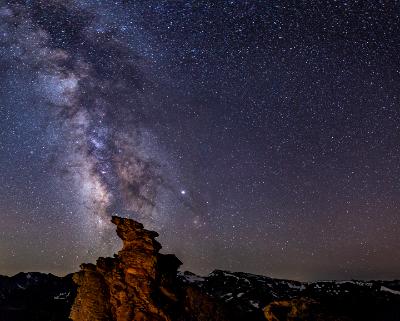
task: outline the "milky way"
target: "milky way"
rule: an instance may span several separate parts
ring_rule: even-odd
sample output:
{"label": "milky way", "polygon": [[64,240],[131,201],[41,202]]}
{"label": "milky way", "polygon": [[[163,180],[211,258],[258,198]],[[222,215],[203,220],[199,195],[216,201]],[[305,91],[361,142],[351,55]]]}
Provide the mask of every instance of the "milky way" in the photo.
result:
{"label": "milky way", "polygon": [[149,103],[145,97],[152,88],[140,68],[140,59],[114,37],[113,31],[96,31],[97,17],[85,11],[81,12],[73,2],[63,4],[56,2],[39,2],[29,5],[19,3],[9,4],[1,7],[2,27],[2,43],[7,51],[3,57],[3,70],[21,69],[32,74],[32,88],[41,102],[34,107],[46,109],[53,122],[50,126],[56,127],[58,144],[62,143],[62,148],[50,149],[54,173],[70,184],[76,195],[76,201],[80,206],[80,221],[72,223],[79,225],[93,243],[87,245],[108,249],[110,233],[103,235],[110,227],[110,216],[115,213],[129,215],[139,220],[150,228],[160,228],[168,218],[168,213],[161,213],[160,206],[167,205],[163,198],[169,193],[179,193],[171,176],[166,173],[173,170],[161,157],[151,132],[143,123]]}
{"label": "milky way", "polygon": [[346,278],[396,278],[400,269],[400,197],[400,89],[400,8],[397,2],[291,1],[106,1],[84,0],[54,1],[0,1],[0,257],[0,274],[12,274],[22,270],[37,270],[63,274],[76,270],[81,262],[92,261],[99,255],[111,255],[119,246],[109,220],[113,213],[134,218],[160,233],[165,252],[174,252],[186,263],[183,267],[204,274],[215,268],[238,270],[297,279]]}

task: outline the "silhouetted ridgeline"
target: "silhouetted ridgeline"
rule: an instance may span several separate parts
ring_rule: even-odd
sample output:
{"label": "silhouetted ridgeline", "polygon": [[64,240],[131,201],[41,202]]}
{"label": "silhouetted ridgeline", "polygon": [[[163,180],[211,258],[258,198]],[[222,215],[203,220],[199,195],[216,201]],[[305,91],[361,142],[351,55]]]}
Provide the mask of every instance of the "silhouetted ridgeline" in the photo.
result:
{"label": "silhouetted ridgeline", "polygon": [[70,318],[74,321],[170,321],[211,321],[238,320],[249,321],[254,320],[287,321],[291,320],[326,321],[400,321],[400,281],[331,281],[310,283],[276,279],[240,272],[235,273],[217,270],[202,278],[189,272],[176,272],[181,263],[174,255],[159,254],[161,246],[155,239],[159,234],[144,229],[142,224],[129,219],[113,217],[112,221],[117,227],[117,233],[123,241],[123,248],[112,258],[99,258],[96,264],[82,264],[80,272],[63,277],[39,273],[20,273],[12,277],[0,276],[0,321],[66,321]]}

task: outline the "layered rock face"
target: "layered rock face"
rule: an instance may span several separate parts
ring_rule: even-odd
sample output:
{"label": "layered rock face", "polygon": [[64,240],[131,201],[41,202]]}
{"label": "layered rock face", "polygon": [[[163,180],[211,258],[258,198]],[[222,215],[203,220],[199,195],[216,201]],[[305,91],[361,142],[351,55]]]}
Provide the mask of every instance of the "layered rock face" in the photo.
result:
{"label": "layered rock face", "polygon": [[143,225],[135,221],[114,216],[111,221],[117,226],[117,234],[123,241],[123,247],[114,258],[99,258],[96,264],[82,264],[80,272],[76,273],[73,278],[79,287],[75,302],[71,310],[70,318],[74,321],[165,321],[176,320],[178,311],[182,310],[179,304],[176,276],[178,267],[182,264],[174,255],[165,255],[158,253],[162,246],[154,239],[159,235],[155,232],[146,230]]}

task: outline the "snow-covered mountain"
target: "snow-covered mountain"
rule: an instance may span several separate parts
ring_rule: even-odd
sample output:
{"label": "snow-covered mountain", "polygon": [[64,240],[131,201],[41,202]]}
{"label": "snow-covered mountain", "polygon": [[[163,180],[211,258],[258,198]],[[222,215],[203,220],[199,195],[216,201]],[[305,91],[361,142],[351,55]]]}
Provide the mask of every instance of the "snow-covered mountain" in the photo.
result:
{"label": "snow-covered mountain", "polygon": [[[214,301],[216,305],[202,308],[222,307],[224,311],[228,311],[228,320],[256,321],[261,320],[288,321],[301,320],[328,321],[400,321],[400,281],[334,281],[302,282],[272,278],[247,273],[216,270],[205,277],[198,276],[190,272],[179,272],[179,288],[192,288]],[[73,283],[71,275],[64,277],[58,277],[50,274],[34,273],[20,273],[12,277],[0,276],[0,321],[67,321],[71,307],[76,295],[76,287]],[[195,298],[203,300],[202,295],[196,294]]]}
{"label": "snow-covered mountain", "polygon": [[[197,287],[214,298],[222,301],[230,310],[234,310],[238,320],[265,320],[269,318],[272,320],[323,320],[329,317],[329,320],[400,321],[400,280],[394,281],[334,281],[302,282],[271,278],[247,273],[216,270],[205,277],[200,277],[189,272],[184,272],[179,274],[180,279],[183,283]],[[304,310],[304,316],[296,319],[293,310]]]}
{"label": "snow-covered mountain", "polygon": [[75,297],[76,291],[76,287],[72,281],[71,275],[64,277],[58,277],[51,274],[35,273],[20,273],[12,277],[0,276],[0,321],[68,321],[69,311]]}

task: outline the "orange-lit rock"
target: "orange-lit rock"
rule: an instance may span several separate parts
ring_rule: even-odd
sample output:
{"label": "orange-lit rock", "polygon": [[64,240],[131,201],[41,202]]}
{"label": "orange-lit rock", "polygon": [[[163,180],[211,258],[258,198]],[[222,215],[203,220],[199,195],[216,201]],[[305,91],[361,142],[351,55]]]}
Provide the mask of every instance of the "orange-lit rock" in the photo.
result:
{"label": "orange-lit rock", "polygon": [[98,258],[96,265],[88,264],[83,264],[80,271],[74,275],[74,280],[79,287],[76,299],[71,311],[70,317],[74,321],[168,321],[176,319],[172,316],[179,311],[176,289],[173,288],[176,283],[176,272],[181,263],[174,255],[165,255],[158,253],[162,246],[154,239],[159,235],[155,232],[146,230],[143,225],[133,220],[121,218],[114,216],[111,221],[117,226],[117,234],[123,241],[123,247],[114,258]]}

